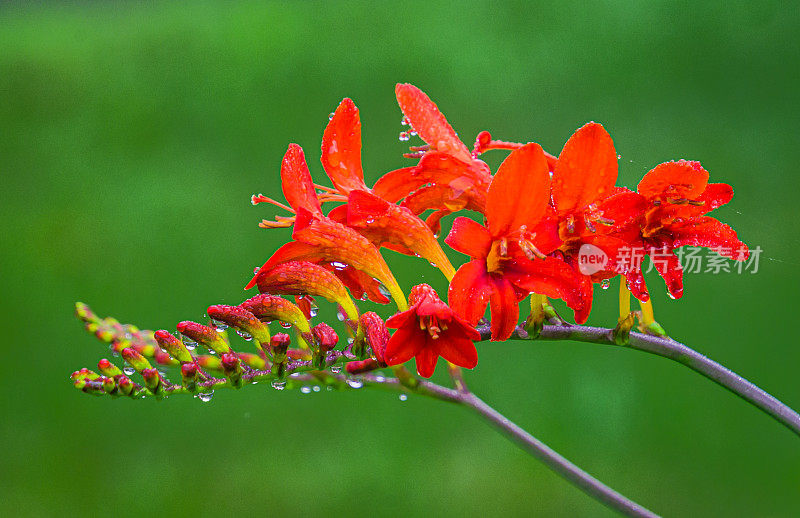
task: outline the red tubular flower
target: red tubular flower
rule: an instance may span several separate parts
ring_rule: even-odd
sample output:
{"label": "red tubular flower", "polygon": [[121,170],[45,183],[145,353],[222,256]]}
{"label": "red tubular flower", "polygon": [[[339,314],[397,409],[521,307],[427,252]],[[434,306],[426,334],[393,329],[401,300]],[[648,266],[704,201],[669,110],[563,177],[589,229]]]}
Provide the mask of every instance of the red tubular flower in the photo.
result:
{"label": "red tubular flower", "polygon": [[[716,219],[705,214],[727,203],[732,199],[733,191],[730,185],[722,183],[708,184],[709,173],[698,162],[682,160],[660,164],[646,174],[637,187],[638,193],[647,199],[648,206],[641,234],[644,254],[650,254],[653,265],[665,281],[671,298],[682,297],[683,289],[682,270],[673,250],[682,246],[700,246],[715,249],[720,255],[736,260],[745,260],[749,255],[746,245],[740,241],[732,228]],[[640,267],[636,273],[641,278]]]}
{"label": "red tubular flower", "polygon": [[449,301],[454,310],[474,326],[483,316],[486,306],[490,304],[492,320],[492,340],[505,340],[512,334],[519,317],[518,303],[532,292],[563,299],[575,310],[577,322],[585,322],[591,303],[591,285],[586,277],[582,276],[558,258],[546,256],[560,244],[551,219],[547,217],[550,194],[550,180],[546,158],[539,145],[530,143],[512,152],[501,165],[488,190],[486,213],[487,226],[483,226],[467,218],[457,217],[446,242],[454,249],[470,256],[472,260],[461,267],[450,284]]}
{"label": "red tubular flower", "polygon": [[444,116],[426,94],[413,85],[400,83],[396,87],[397,100],[409,125],[428,145],[421,148],[413,148],[421,152],[410,156],[422,156],[418,166],[391,171],[378,180],[373,189],[373,193],[393,203],[410,196],[408,206],[416,215],[428,209],[434,209],[437,213],[432,220],[434,231],[438,228],[436,224],[442,216],[464,207],[482,212],[486,201],[485,196],[492,176],[486,163],[474,157],[457,135]]}
{"label": "red tubular flower", "polygon": [[434,372],[439,357],[464,368],[474,368],[478,359],[474,341],[480,340],[480,334],[443,302],[430,285],[422,284],[412,288],[409,298],[410,309],[393,316],[386,321],[386,327],[396,330],[389,340],[384,353],[387,365],[400,365],[415,356],[419,375],[429,379]]}

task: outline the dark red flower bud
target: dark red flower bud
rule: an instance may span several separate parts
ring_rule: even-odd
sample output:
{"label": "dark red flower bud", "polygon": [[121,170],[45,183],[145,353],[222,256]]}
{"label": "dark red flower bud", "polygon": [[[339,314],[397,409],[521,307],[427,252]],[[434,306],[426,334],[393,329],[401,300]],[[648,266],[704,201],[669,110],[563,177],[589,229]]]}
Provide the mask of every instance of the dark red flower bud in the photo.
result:
{"label": "dark red flower bud", "polygon": [[326,352],[334,349],[338,342],[338,336],[334,329],[325,323],[320,323],[312,328],[312,333],[315,343],[322,351]]}
{"label": "dark red flower bud", "polygon": [[144,379],[145,385],[151,392],[156,393],[160,387],[161,383],[161,379],[157,369],[153,368],[142,369],[141,373]]}
{"label": "dark red flower bud", "polygon": [[273,355],[279,356],[280,355],[285,355],[291,341],[290,336],[284,333],[278,333],[271,338],[270,345]]}
{"label": "dark red flower bud", "polygon": [[239,388],[242,386],[242,379],[243,369],[239,357],[234,353],[226,353],[221,356],[222,369],[234,387]]}
{"label": "dark red flower bud", "polygon": [[367,312],[360,316],[360,321],[365,331],[366,339],[371,348],[376,360],[380,366],[386,366],[384,358],[384,354],[386,346],[390,338],[390,334],[383,320],[374,312]]}

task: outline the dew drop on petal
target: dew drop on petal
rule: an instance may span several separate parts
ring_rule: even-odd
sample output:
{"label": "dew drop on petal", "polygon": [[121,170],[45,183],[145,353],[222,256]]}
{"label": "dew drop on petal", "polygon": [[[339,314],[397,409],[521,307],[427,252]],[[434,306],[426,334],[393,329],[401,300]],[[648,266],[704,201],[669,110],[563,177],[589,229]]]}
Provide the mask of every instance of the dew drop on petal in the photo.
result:
{"label": "dew drop on petal", "polygon": [[347,268],[347,264],[346,264],[342,262],[334,261],[330,263],[335,269],[340,270]]}
{"label": "dew drop on petal", "polygon": [[384,296],[388,298],[390,298],[391,295],[388,289],[383,284],[379,284],[378,289],[379,292]]}
{"label": "dew drop on petal", "polygon": [[400,132],[398,137],[399,141],[407,141],[410,139],[410,135],[409,132],[405,131],[401,131],[403,132]]}
{"label": "dew drop on petal", "polygon": [[292,327],[292,324],[288,322],[280,321],[279,322],[280,326],[283,328],[287,329]]}
{"label": "dew drop on petal", "polygon": [[329,113],[328,119],[329,121],[333,119],[334,115],[335,115],[334,112],[330,112],[332,113]]}
{"label": "dew drop on petal", "polygon": [[601,282],[601,287],[604,291],[605,290],[609,289],[611,283],[609,279],[603,279]]}
{"label": "dew drop on petal", "polygon": [[237,334],[246,341],[250,341],[253,339],[252,335],[251,335],[245,331],[239,330],[237,330]]}
{"label": "dew drop on petal", "polygon": [[123,372],[126,376],[130,376],[136,373],[135,368],[127,366],[129,367],[123,367]]}

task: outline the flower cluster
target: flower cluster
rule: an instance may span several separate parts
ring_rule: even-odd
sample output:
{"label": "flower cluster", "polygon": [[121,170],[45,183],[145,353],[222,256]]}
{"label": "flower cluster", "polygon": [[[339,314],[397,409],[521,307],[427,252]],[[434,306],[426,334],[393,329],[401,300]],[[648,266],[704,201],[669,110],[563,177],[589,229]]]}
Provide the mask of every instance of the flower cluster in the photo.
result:
{"label": "flower cluster", "polygon": [[[318,372],[344,364],[351,375],[402,364],[415,357],[418,375],[430,378],[440,356],[455,366],[473,368],[479,359],[473,342],[481,339],[476,329],[489,307],[491,340],[507,340],[518,326],[521,302],[531,296],[533,315],[541,313],[541,300],[561,299],[573,310],[576,323],[584,323],[592,310],[593,285],[620,276],[622,287],[645,304],[650,297],[642,271],[644,257],[659,255],[652,264],[664,280],[670,297],[679,298],[683,291],[682,272],[675,250],[688,244],[723,251],[731,259],[745,261],[749,252],[730,227],[707,214],[733,198],[730,185],[709,182],[709,174],[698,162],[682,160],[662,163],[645,174],[635,190],[617,186],[618,156],[611,138],[602,125],[591,121],[572,134],[557,157],[544,151],[539,144],[498,141],[484,130],[469,149],[427,95],[411,84],[398,84],[395,92],[403,115],[401,141],[417,135],[425,142],[404,155],[416,163],[384,174],[370,187],[365,183],[361,155],[361,125],[358,110],[351,99],[344,99],[332,114],[322,137],[322,167],[332,186],[314,183],[301,146],[290,144],[281,163],[280,174],[285,203],[260,194],[252,196],[252,204],[270,203],[288,212],[260,223],[263,228],[291,228],[291,240],[277,249],[255,273],[246,288],[256,287],[261,294],[238,306],[210,306],[208,314],[219,326],[184,322],[178,325],[180,339],[165,331],[156,332],[148,343],[117,348],[131,367],[145,377],[145,387],[134,385],[117,367],[99,366],[101,373],[77,371],[76,384],[86,391],[129,394],[191,391],[266,379],[285,384],[287,373]],[[449,284],[446,304],[429,285],[414,286],[408,299],[380,252],[382,248],[423,259],[440,270]],[[338,350],[338,334],[326,324],[311,325],[319,298],[337,305],[349,339],[344,350]],[[256,343],[257,354],[234,353],[219,325],[231,326]],[[443,219],[457,212],[444,243],[470,258],[456,269],[438,241]],[[361,313],[354,300],[396,305],[398,312],[385,322],[375,312]],[[183,382],[172,385],[144,357],[153,355],[158,363],[180,365]],[[510,151],[495,173],[479,156],[490,150]],[[287,334],[271,335],[267,324],[275,319],[296,330],[293,349]],[[580,264],[586,248],[600,252],[605,261],[588,271]],[[200,343],[214,355],[194,356],[188,345]],[[88,326],[102,330],[102,321],[84,316]],[[226,375],[218,380],[208,372],[215,370]],[[112,334],[112,345],[126,341]],[[624,260],[634,249],[639,257]]]}

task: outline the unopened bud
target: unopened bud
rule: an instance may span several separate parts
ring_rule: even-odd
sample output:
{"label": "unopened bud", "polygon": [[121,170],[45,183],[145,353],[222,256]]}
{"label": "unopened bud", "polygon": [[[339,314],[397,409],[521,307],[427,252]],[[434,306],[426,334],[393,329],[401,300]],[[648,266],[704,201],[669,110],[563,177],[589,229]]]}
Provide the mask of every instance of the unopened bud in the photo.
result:
{"label": "unopened bud", "polygon": [[372,350],[374,356],[380,366],[386,366],[384,355],[385,349],[390,337],[390,334],[383,320],[374,312],[368,312],[361,315],[360,320],[361,324],[364,328],[366,339]]}
{"label": "unopened bud", "polygon": [[227,343],[217,331],[216,329],[190,321],[183,321],[178,324],[177,328],[180,333],[212,350],[218,354],[222,354],[231,352],[230,346]]}
{"label": "unopened bud", "polygon": [[133,348],[128,347],[122,350],[121,354],[124,360],[132,366],[137,372],[142,373],[143,370],[151,368],[151,365],[146,358]]}
{"label": "unopened bud", "polygon": [[233,353],[222,354],[221,359],[222,367],[225,374],[235,388],[240,388],[242,385],[242,379],[243,369],[239,357]]}
{"label": "unopened bud", "polygon": [[123,374],[122,372],[116,365],[112,364],[109,360],[105,359],[101,359],[98,363],[98,369],[103,376],[112,377]]}
{"label": "unopened bud", "polygon": [[194,393],[197,389],[196,385],[198,376],[198,368],[196,364],[192,363],[183,363],[181,367],[182,384],[188,391]]}
{"label": "unopened bud", "polygon": [[209,307],[207,312],[210,318],[227,324],[249,334],[260,344],[265,344],[269,343],[270,337],[269,327],[252,313],[243,307],[238,306],[216,305]]}
{"label": "unopened bud", "polygon": [[102,388],[107,394],[111,394],[116,388],[116,384],[114,379],[110,377],[103,377],[102,380]]}
{"label": "unopened bud", "polygon": [[373,358],[369,358],[362,361],[352,361],[346,364],[346,369],[347,373],[354,375],[361,374],[375,370],[382,366]]}
{"label": "unopened bud", "polygon": [[315,345],[321,350],[325,352],[333,350],[338,342],[338,336],[334,329],[325,323],[320,323],[312,328],[312,337],[313,335]]}
{"label": "unopened bud", "polygon": [[159,330],[154,333],[154,337],[160,347],[167,351],[171,356],[181,363],[192,362],[193,358],[181,340],[177,338],[171,333],[165,330]]}

